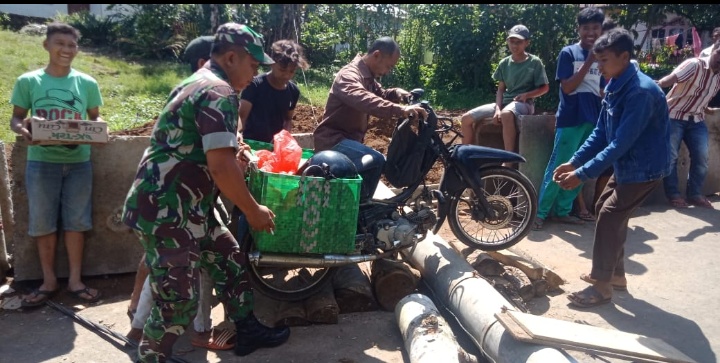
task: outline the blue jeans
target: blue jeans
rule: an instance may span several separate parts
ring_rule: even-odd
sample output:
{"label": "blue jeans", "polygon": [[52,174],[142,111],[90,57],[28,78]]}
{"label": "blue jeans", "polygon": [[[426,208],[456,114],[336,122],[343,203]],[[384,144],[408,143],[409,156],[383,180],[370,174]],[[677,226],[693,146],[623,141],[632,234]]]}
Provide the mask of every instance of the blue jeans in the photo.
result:
{"label": "blue jeans", "polygon": [[374,194],[381,177],[384,164],[386,159],[383,154],[359,142],[352,140],[344,139],[331,149],[337,151],[347,156],[354,164],[363,180],[362,181],[360,199],[362,201],[370,199]]}
{"label": "blue jeans", "polygon": [[58,220],[62,220],[62,229],[65,231],[84,232],[92,229],[92,165],[90,161],[85,162],[64,164],[35,161],[27,161],[25,175],[29,214],[28,229],[28,235],[35,237],[44,236],[56,232],[58,228]]}
{"label": "blue jeans", "polygon": [[684,142],[689,152],[690,164],[689,173],[687,181],[686,196],[690,199],[702,196],[702,186],[708,170],[708,131],[705,122],[693,122],[674,119],[670,119],[671,126],[669,142],[670,144],[671,168],[670,175],[664,178],[664,188],[666,197],[671,198],[681,197],[678,185],[677,161],[681,142]]}

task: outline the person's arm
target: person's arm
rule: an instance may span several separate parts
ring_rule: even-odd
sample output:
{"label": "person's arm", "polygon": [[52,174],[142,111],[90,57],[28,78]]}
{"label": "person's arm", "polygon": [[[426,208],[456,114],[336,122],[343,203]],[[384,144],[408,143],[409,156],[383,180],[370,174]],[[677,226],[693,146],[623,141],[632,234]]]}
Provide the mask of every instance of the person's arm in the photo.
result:
{"label": "person's arm", "polygon": [[249,101],[245,99],[241,99],[240,101],[239,116],[239,125],[238,129],[241,131],[244,130],[244,126],[246,125],[247,119],[253,107],[253,104]]}
{"label": "person's arm", "polygon": [[87,112],[87,116],[89,120],[94,121],[105,121],[101,118],[100,114],[99,107],[93,107],[95,108],[88,109]]}
{"label": "person's arm", "polygon": [[673,73],[672,73],[656,81],[657,85],[661,87],[662,88],[667,88],[679,82],[677,76]]}
{"label": "person's arm", "polygon": [[290,109],[292,110],[288,110],[284,118],[283,127],[286,130],[290,132],[292,131],[293,121],[294,109]]}
{"label": "person's arm", "polygon": [[274,215],[272,211],[265,206],[258,204],[249,191],[245,182],[245,174],[238,163],[234,148],[219,148],[206,151],[206,155],[209,171],[213,180],[224,195],[245,214],[249,223],[253,229],[262,231],[271,232],[275,227],[273,219]]}
{"label": "person's arm", "polygon": [[403,106],[392,102],[364,88],[362,81],[361,75],[346,73],[338,76],[332,86],[331,92],[335,95],[345,104],[361,112],[367,113],[376,117],[385,119],[396,118],[405,118],[418,113],[426,115],[426,111],[418,105]]}
{"label": "person's arm", "polygon": [[687,81],[696,73],[697,69],[701,66],[700,62],[702,62],[697,58],[692,58],[684,61],[679,65],[668,75],[655,82],[662,88],[666,88],[672,86],[677,83],[682,83]]}
{"label": "person's arm", "polygon": [[24,140],[28,142],[32,140],[32,136],[30,132],[27,127],[27,123],[30,120],[25,118],[30,110],[17,106],[13,106],[13,111],[12,116],[10,122],[10,128],[13,132],[22,136]]}
{"label": "person's arm", "polygon": [[501,124],[501,113],[503,105],[503,98],[506,88],[506,84],[502,81],[498,81],[498,87],[496,91],[495,104],[495,109],[492,120],[496,124]]}
{"label": "person's arm", "polygon": [[[564,94],[569,94],[576,90],[579,85],[580,85],[595,61],[595,57],[593,52],[589,52],[589,55],[579,70],[567,79],[560,79],[561,89]],[[569,66],[573,67],[572,62]]]}
{"label": "person's arm", "polygon": [[528,92],[522,93],[518,95],[513,99],[516,101],[525,102],[529,99],[533,99],[541,96],[547,93],[549,89],[549,84],[545,84],[535,89]]}

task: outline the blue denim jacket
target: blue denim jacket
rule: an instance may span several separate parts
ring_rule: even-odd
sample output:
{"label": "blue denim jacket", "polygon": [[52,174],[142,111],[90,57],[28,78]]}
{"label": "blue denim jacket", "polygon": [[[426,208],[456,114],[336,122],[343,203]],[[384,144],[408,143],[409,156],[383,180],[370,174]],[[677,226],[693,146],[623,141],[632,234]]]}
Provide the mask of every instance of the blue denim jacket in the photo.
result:
{"label": "blue denim jacket", "polygon": [[611,80],[606,86],[601,112],[595,129],[569,162],[576,168],[576,175],[582,180],[597,178],[608,167],[613,166],[615,179],[618,184],[638,183],[661,179],[670,174],[670,161],[669,136],[670,126],[667,103],[663,91],[653,80],[639,70],[633,61],[620,76]]}

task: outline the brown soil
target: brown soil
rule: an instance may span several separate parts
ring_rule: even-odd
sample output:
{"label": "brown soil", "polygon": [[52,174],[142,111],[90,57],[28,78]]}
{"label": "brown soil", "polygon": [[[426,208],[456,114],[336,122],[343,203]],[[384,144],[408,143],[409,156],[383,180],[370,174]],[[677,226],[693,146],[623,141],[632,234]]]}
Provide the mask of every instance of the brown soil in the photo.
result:
{"label": "brown soil", "polygon": [[[369,123],[368,131],[365,139],[365,144],[383,153],[387,153],[387,147],[391,138],[394,125],[392,121],[371,117]],[[324,108],[301,104],[297,104],[293,119],[293,133],[312,133],[321,120]],[[151,134],[154,123],[154,121],[150,121],[136,128],[111,132],[111,135],[146,136]],[[436,164],[427,176],[427,182],[430,184],[438,183],[442,174],[442,165]],[[461,110],[454,110],[452,111],[443,111],[442,116],[458,117],[465,111]]]}

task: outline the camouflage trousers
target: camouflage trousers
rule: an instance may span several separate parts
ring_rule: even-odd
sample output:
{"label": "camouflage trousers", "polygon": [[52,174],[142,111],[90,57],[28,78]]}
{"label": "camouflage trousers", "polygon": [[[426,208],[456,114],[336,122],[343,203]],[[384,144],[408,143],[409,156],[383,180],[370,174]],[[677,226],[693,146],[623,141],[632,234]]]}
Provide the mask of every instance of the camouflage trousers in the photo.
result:
{"label": "camouflage trousers", "polygon": [[240,251],[237,241],[225,227],[221,225],[210,228],[207,237],[200,239],[192,239],[189,233],[174,233],[172,237],[137,233],[146,253],[146,263],[150,269],[149,279],[154,301],[149,317],[144,327],[143,336],[138,348],[138,357],[141,362],[164,362],[172,353],[172,347],[195,317],[198,307],[200,267],[209,273],[219,300],[223,305],[229,319],[233,321],[241,320],[253,310],[253,297],[246,270],[247,256]]}

